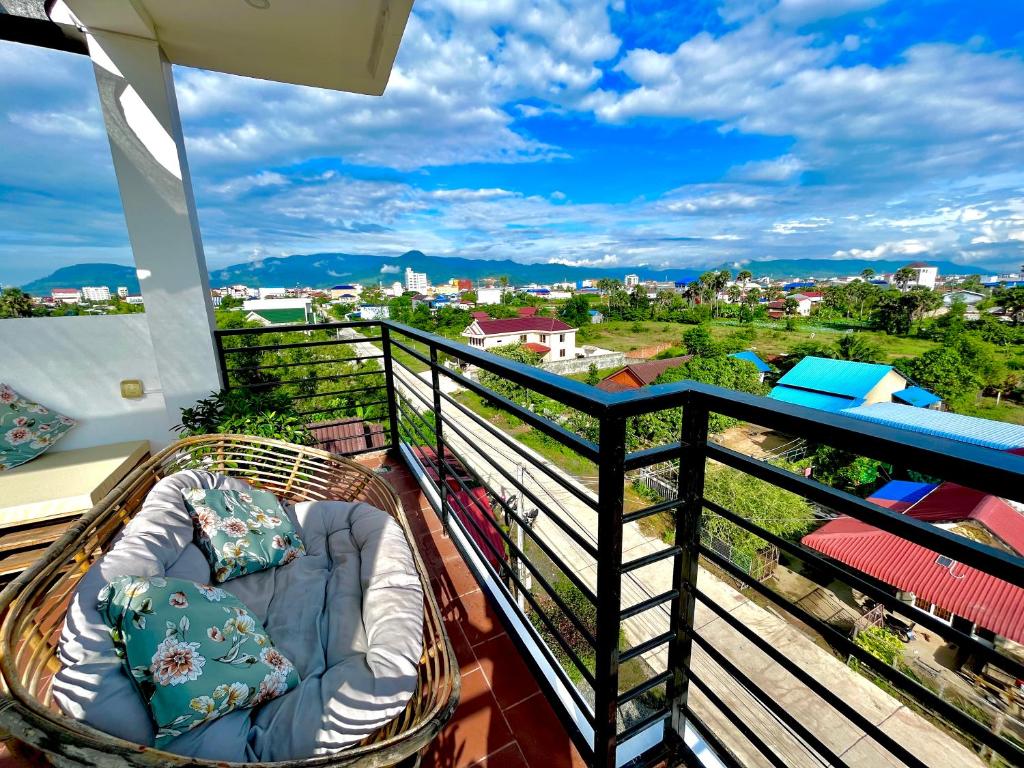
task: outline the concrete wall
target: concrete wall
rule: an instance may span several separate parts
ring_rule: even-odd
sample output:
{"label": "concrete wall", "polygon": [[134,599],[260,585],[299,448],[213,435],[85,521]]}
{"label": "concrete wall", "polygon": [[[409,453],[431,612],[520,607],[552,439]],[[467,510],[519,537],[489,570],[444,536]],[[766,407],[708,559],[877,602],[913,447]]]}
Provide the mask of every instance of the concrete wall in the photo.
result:
{"label": "concrete wall", "polygon": [[[167,445],[174,437],[167,429],[168,419],[145,314],[112,316],[0,319],[0,380],[22,395],[80,421],[52,450],[60,451],[131,440],[149,440],[153,449]],[[138,400],[121,398],[119,382],[124,379],[141,379],[147,394]]]}
{"label": "concrete wall", "polygon": [[892,402],[892,395],[906,388],[907,384],[907,379],[894,370],[887,373],[875,387],[869,392],[865,398],[865,404],[869,405],[882,402]]}
{"label": "concrete wall", "polygon": [[626,365],[625,353],[620,352],[606,354],[583,358],[574,358],[545,363],[538,366],[547,371],[562,375],[567,375],[586,372],[591,364],[595,365],[599,370],[616,367],[621,367]]}

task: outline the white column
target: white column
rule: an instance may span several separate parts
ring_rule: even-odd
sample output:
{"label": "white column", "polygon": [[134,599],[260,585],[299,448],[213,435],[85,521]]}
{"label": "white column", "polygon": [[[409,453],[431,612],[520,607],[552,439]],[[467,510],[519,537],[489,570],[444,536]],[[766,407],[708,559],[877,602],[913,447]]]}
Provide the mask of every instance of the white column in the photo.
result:
{"label": "white column", "polygon": [[156,41],[96,30],[87,36],[130,240],[139,277],[155,357],[166,406],[168,427],[179,423],[180,410],[221,387],[212,332],[214,326],[207,271],[198,224],[171,69]]}

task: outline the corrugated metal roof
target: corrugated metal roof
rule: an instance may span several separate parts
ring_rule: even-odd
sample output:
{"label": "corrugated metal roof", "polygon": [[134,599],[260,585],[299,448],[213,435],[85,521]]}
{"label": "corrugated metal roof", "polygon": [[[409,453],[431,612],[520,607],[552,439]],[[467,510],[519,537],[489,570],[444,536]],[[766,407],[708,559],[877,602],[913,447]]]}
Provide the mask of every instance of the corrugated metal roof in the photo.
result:
{"label": "corrugated metal roof", "polygon": [[907,430],[913,432],[943,437],[970,444],[1001,450],[1024,447],[1024,426],[941,411],[932,410],[893,403],[877,403],[872,405],[862,405],[844,410],[843,414],[862,420]]}
{"label": "corrugated metal roof", "polygon": [[907,514],[917,519],[934,523],[944,523],[970,520],[981,524],[999,538],[1011,549],[1019,554],[1024,553],[1024,516],[1000,498],[990,494],[946,481],[907,510]]}
{"label": "corrugated metal roof", "polygon": [[383,425],[358,418],[351,418],[314,423],[307,425],[319,448],[337,454],[346,454],[386,447],[387,437]]}
{"label": "corrugated metal roof", "polygon": [[964,618],[1018,643],[1024,642],[1024,590],[995,577],[958,562],[946,567],[940,564],[934,551],[849,517],[842,517],[828,523],[802,539],[802,543],[826,555]]}
{"label": "corrugated metal roof", "polygon": [[863,398],[892,370],[892,366],[876,364],[814,357],[805,357],[779,380],[779,384],[854,398]]}
{"label": "corrugated metal roof", "polygon": [[863,403],[862,399],[839,396],[818,392],[779,385],[773,388],[769,394],[769,398],[789,403],[831,412],[840,412]]}
{"label": "corrugated metal roof", "polygon": [[933,404],[941,402],[941,398],[927,390],[921,387],[913,386],[893,394],[893,399],[915,407],[923,408]]}
{"label": "corrugated metal roof", "polygon": [[730,357],[751,362],[756,366],[759,372],[769,372],[772,368],[765,362],[754,352],[750,350],[746,350],[731,354]]}
{"label": "corrugated metal roof", "polygon": [[867,500],[880,506],[902,512],[909,508],[933,491],[938,486],[935,484],[923,483],[899,480],[893,480],[875,491]]}

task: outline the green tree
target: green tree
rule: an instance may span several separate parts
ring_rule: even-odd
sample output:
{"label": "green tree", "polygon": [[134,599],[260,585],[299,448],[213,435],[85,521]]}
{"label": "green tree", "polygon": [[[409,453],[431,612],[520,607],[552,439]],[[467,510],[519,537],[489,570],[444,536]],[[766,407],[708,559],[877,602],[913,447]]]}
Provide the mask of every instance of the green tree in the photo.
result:
{"label": "green tree", "polygon": [[711,357],[723,354],[722,348],[713,338],[707,326],[703,325],[698,325],[689,329],[682,334],[682,346],[686,351],[686,353],[700,357]]}
{"label": "green tree", "polygon": [[462,302],[471,304],[475,304],[478,300],[478,293],[474,290],[468,290],[463,292],[462,292],[460,297]]}
{"label": "green tree", "polygon": [[558,317],[566,323],[575,328],[583,328],[590,323],[590,303],[585,295],[575,295],[566,301],[558,310]]}
{"label": "green tree", "polygon": [[910,267],[902,267],[896,271],[893,277],[893,283],[901,290],[905,290],[909,285],[917,280],[918,274],[916,270]]}
{"label": "green tree", "polygon": [[876,271],[872,268],[869,267],[862,270],[861,276],[864,281],[869,281],[875,277]]}
{"label": "green tree", "polygon": [[33,314],[33,304],[30,296],[18,288],[14,287],[6,287],[0,293],[0,318],[18,318],[31,317]]}
{"label": "green tree", "polygon": [[873,363],[880,361],[884,355],[883,348],[863,334],[859,333],[849,333],[843,335],[836,343],[836,358],[844,360]]}
{"label": "green tree", "polygon": [[740,283],[745,283],[753,278],[753,274],[748,270],[744,269],[739,271],[736,277],[736,281]]}
{"label": "green tree", "polygon": [[[720,355],[703,357],[697,356],[678,366],[666,370],[654,381],[655,385],[688,380],[754,394],[764,394],[767,388],[759,381],[759,373],[753,363],[719,354]],[[709,416],[709,432],[720,433],[737,424],[738,420],[712,412]],[[679,409],[672,409],[668,413],[671,420],[669,432],[674,429],[676,436],[669,439],[678,439],[677,419],[679,414]],[[657,435],[652,433],[636,447],[648,447],[658,444]]]}
{"label": "green tree", "polygon": [[[795,540],[808,530],[814,521],[814,512],[806,500],[797,495],[747,474],[714,462],[707,462],[705,477],[705,494],[707,498],[769,532],[786,539]],[[734,559],[738,555],[754,556],[768,549],[768,542],[760,537],[713,513],[705,511],[702,517],[702,527],[704,531],[732,545]]]}
{"label": "green tree", "polygon": [[245,303],[242,299],[230,295],[222,297],[219,308],[220,310],[241,309]]}
{"label": "green tree", "polygon": [[995,301],[997,305],[1004,308],[1008,316],[1011,318],[1014,325],[1018,325],[1024,313],[1024,287],[1014,287],[1005,290],[995,297]]}
{"label": "green tree", "polygon": [[601,380],[596,364],[592,363],[588,366],[585,382],[592,386],[596,386]]}
{"label": "green tree", "polygon": [[865,497],[878,488],[881,469],[881,463],[873,459],[856,455],[822,444],[816,449],[812,461],[813,478],[826,485]]}
{"label": "green tree", "polygon": [[896,362],[898,369],[920,385],[934,392],[953,406],[962,406],[978,395],[981,388],[987,386],[1000,387],[1005,380],[1007,373],[1005,365],[995,353],[993,347],[973,333],[963,333],[946,338],[942,345],[929,350],[918,357]]}
{"label": "green tree", "polygon": [[[528,406],[537,397],[529,389],[514,383],[501,374],[481,370],[478,376],[479,383],[497,394],[524,406]],[[527,349],[520,343],[490,348],[487,352],[504,359],[528,365],[536,365],[543,359],[540,355]]]}
{"label": "green tree", "polygon": [[386,304],[385,295],[380,286],[365,287],[360,296],[360,300],[361,304],[369,306],[382,306]]}

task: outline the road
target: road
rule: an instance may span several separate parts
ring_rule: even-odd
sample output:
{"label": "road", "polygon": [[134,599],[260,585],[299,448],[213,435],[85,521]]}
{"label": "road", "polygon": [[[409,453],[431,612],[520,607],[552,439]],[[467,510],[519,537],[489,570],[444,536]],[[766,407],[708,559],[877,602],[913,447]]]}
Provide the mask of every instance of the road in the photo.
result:
{"label": "road", "polygon": [[[983,766],[982,762],[968,749],[849,668],[782,617],[755,604],[732,587],[700,567],[698,588],[811,674],[831,691],[842,691],[848,704],[931,766]],[[498,467],[515,477],[523,466],[525,486],[546,505],[532,529],[584,583],[596,591],[596,563],[551,517],[555,515],[596,546],[597,511],[551,479],[539,467],[544,466],[592,500],[597,496],[584,484],[521,443],[514,452],[494,435],[494,427],[479,417],[469,417],[442,400],[442,417],[462,429],[465,439],[448,428],[445,440],[492,489],[512,488]],[[706,606],[698,602],[695,624],[699,634],[851,766],[898,766],[903,765],[809,689],[753,645]],[[794,734],[695,644],[692,661],[694,672],[790,766],[799,768],[823,765]],[[673,560],[668,558],[625,575],[621,585],[622,609],[671,589]],[[696,688],[690,696],[695,712],[723,738],[746,765],[766,767],[770,764]],[[635,645],[669,630],[668,603],[622,622],[627,643]],[[400,365],[394,365],[398,395],[420,413],[434,410],[425,405],[434,401],[429,383]],[[664,549],[664,543],[643,533],[636,522],[623,528],[623,561]],[[642,657],[656,673],[667,668],[667,650],[663,647]],[[380,353],[371,343],[356,344],[359,355]]]}

